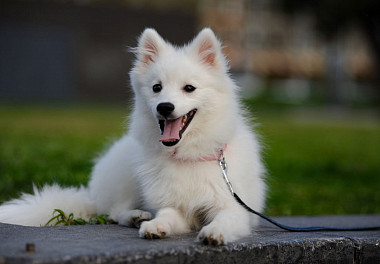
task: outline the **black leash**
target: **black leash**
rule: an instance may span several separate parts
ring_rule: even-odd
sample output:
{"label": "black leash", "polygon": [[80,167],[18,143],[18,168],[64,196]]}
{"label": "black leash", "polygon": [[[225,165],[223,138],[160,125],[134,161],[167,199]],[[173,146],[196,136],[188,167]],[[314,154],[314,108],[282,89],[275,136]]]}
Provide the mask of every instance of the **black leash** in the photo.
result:
{"label": "black leash", "polygon": [[287,231],[294,232],[305,232],[328,231],[367,231],[380,230],[380,226],[362,227],[328,227],[322,226],[300,227],[295,227],[284,225],[261,213],[254,210],[245,204],[240,198],[233,190],[232,185],[228,177],[227,172],[227,163],[224,156],[223,150],[221,150],[221,156],[220,154],[219,164],[222,170],[223,177],[225,181],[228,186],[231,193],[234,197],[237,202],[241,205],[248,211],[264,219],[274,225],[278,227]]}
{"label": "black leash", "polygon": [[305,232],[326,231],[363,231],[380,230],[380,226],[364,227],[326,227],[322,226],[300,227],[294,227],[285,225],[277,222],[271,218],[267,216],[252,209],[244,203],[236,193],[232,193],[237,202],[240,204],[248,211],[259,216],[274,225],[282,229],[293,232]]}

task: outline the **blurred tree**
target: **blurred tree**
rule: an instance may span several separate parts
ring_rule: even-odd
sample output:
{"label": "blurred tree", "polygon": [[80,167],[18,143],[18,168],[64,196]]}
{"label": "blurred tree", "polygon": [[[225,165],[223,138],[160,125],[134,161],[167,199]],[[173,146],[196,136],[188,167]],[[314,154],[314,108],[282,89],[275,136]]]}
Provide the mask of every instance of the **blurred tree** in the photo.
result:
{"label": "blurred tree", "polygon": [[169,10],[178,9],[185,10],[193,12],[196,8],[199,0],[180,0],[182,1],[174,0],[159,0],[161,1],[153,0],[74,0],[74,2],[84,2],[95,4],[99,3],[102,4],[111,4],[132,6],[136,8],[149,8],[161,10]]}
{"label": "blurred tree", "polygon": [[[378,85],[377,93],[380,94],[380,0],[353,0],[349,1],[341,0],[317,0],[313,1],[295,0],[281,0],[277,2],[282,9],[289,14],[293,14],[297,12],[307,12],[313,16],[317,30],[331,43],[335,42],[340,32],[345,31],[350,25],[355,24],[360,26],[367,37],[368,41],[373,52],[376,70],[375,80]],[[329,50],[336,48],[333,43]]]}
{"label": "blurred tree", "polygon": [[282,0],[280,1],[282,9],[291,14],[300,11],[306,11],[313,15],[316,23],[316,28],[328,39],[333,39],[337,36],[339,32],[344,30],[352,23],[358,24],[366,34],[376,57],[377,64],[380,65],[380,0],[353,0],[349,1],[341,0],[317,0],[313,1],[293,0]]}

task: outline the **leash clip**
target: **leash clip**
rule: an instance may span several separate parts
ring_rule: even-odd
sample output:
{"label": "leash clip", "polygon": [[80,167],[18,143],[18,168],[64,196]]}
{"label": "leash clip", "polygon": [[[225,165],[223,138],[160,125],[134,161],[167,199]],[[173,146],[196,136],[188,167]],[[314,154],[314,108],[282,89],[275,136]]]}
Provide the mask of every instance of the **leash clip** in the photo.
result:
{"label": "leash clip", "polygon": [[224,152],[223,150],[220,150],[220,153],[219,164],[221,168],[223,177],[232,195],[234,195],[234,193],[231,182],[230,181],[227,174],[228,167],[227,163],[225,159]]}

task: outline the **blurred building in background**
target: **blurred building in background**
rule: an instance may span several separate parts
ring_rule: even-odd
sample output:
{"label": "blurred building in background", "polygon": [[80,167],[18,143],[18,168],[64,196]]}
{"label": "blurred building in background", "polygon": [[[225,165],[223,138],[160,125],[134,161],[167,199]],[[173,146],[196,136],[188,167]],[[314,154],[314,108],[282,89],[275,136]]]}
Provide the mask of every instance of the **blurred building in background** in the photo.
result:
{"label": "blurred building in background", "polygon": [[[340,102],[352,99],[351,96],[360,101],[358,95],[375,78],[375,63],[365,35],[358,27],[352,26],[350,30],[333,40],[327,41],[317,32],[312,17],[306,12],[301,12],[290,16],[275,5],[276,1],[266,0],[206,0],[200,2],[200,10],[199,15],[200,27],[207,26],[212,27],[223,41],[225,46],[225,53],[231,63],[232,70],[242,73],[240,80],[244,85],[247,96],[256,95],[264,90],[269,85],[280,100],[297,102],[308,99],[314,89],[319,89],[320,94],[335,102]],[[371,91],[367,91],[367,97],[362,100],[371,100],[370,95]]]}
{"label": "blurred building in background", "polygon": [[146,0],[117,0],[111,1],[99,0],[41,1],[8,0],[0,2],[0,101],[50,100],[65,101],[118,101],[125,102],[128,95],[128,73],[133,56],[126,52],[127,46],[136,46],[136,38],[146,26],[156,28],[163,37],[176,44],[186,43],[193,38],[199,29],[206,26],[211,27],[223,41],[225,53],[230,61],[231,69],[236,75],[246,97],[257,97],[270,94],[272,99],[292,103],[301,103],[315,97],[319,100],[335,103],[349,102],[355,100],[364,103],[370,103],[375,97],[373,93],[380,90],[372,82],[375,75],[375,64],[368,42],[360,28],[353,26],[333,40],[326,40],[315,30],[313,18],[306,12],[299,12],[291,16],[283,12],[275,4],[275,0],[188,0],[182,1],[166,0],[162,1]]}
{"label": "blurred building in background", "polygon": [[196,26],[196,20],[193,12],[188,13],[180,10],[143,8],[138,5],[112,1],[44,1],[40,0],[30,1],[9,0],[0,2],[0,100],[7,101],[60,101],[69,102],[73,101],[82,102],[126,102],[129,90],[128,73],[134,56],[126,50],[136,45],[138,36],[147,27],[154,27],[164,36],[169,37],[171,41],[178,44],[186,42],[193,37]]}

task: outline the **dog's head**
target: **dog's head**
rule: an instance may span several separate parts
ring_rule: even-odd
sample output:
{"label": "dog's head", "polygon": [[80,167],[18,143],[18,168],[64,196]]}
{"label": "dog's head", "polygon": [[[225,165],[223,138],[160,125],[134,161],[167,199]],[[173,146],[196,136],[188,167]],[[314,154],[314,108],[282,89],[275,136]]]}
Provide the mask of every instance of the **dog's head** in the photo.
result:
{"label": "dog's head", "polygon": [[[130,74],[136,100],[136,108],[148,115],[147,109],[157,125],[158,139],[162,144],[168,147],[179,145],[183,138],[196,140],[202,144],[197,138],[201,133],[204,137],[215,137],[213,130],[220,128],[215,121],[225,127],[225,121],[222,117],[228,112],[236,110],[228,103],[235,98],[233,90],[235,86],[227,74],[228,68],[220,43],[211,29],[206,28],[202,30],[190,44],[180,48],[174,46],[167,42],[153,29],[146,29],[139,39],[138,47],[132,50],[136,55],[136,61]],[[224,139],[215,139],[221,141]]]}

